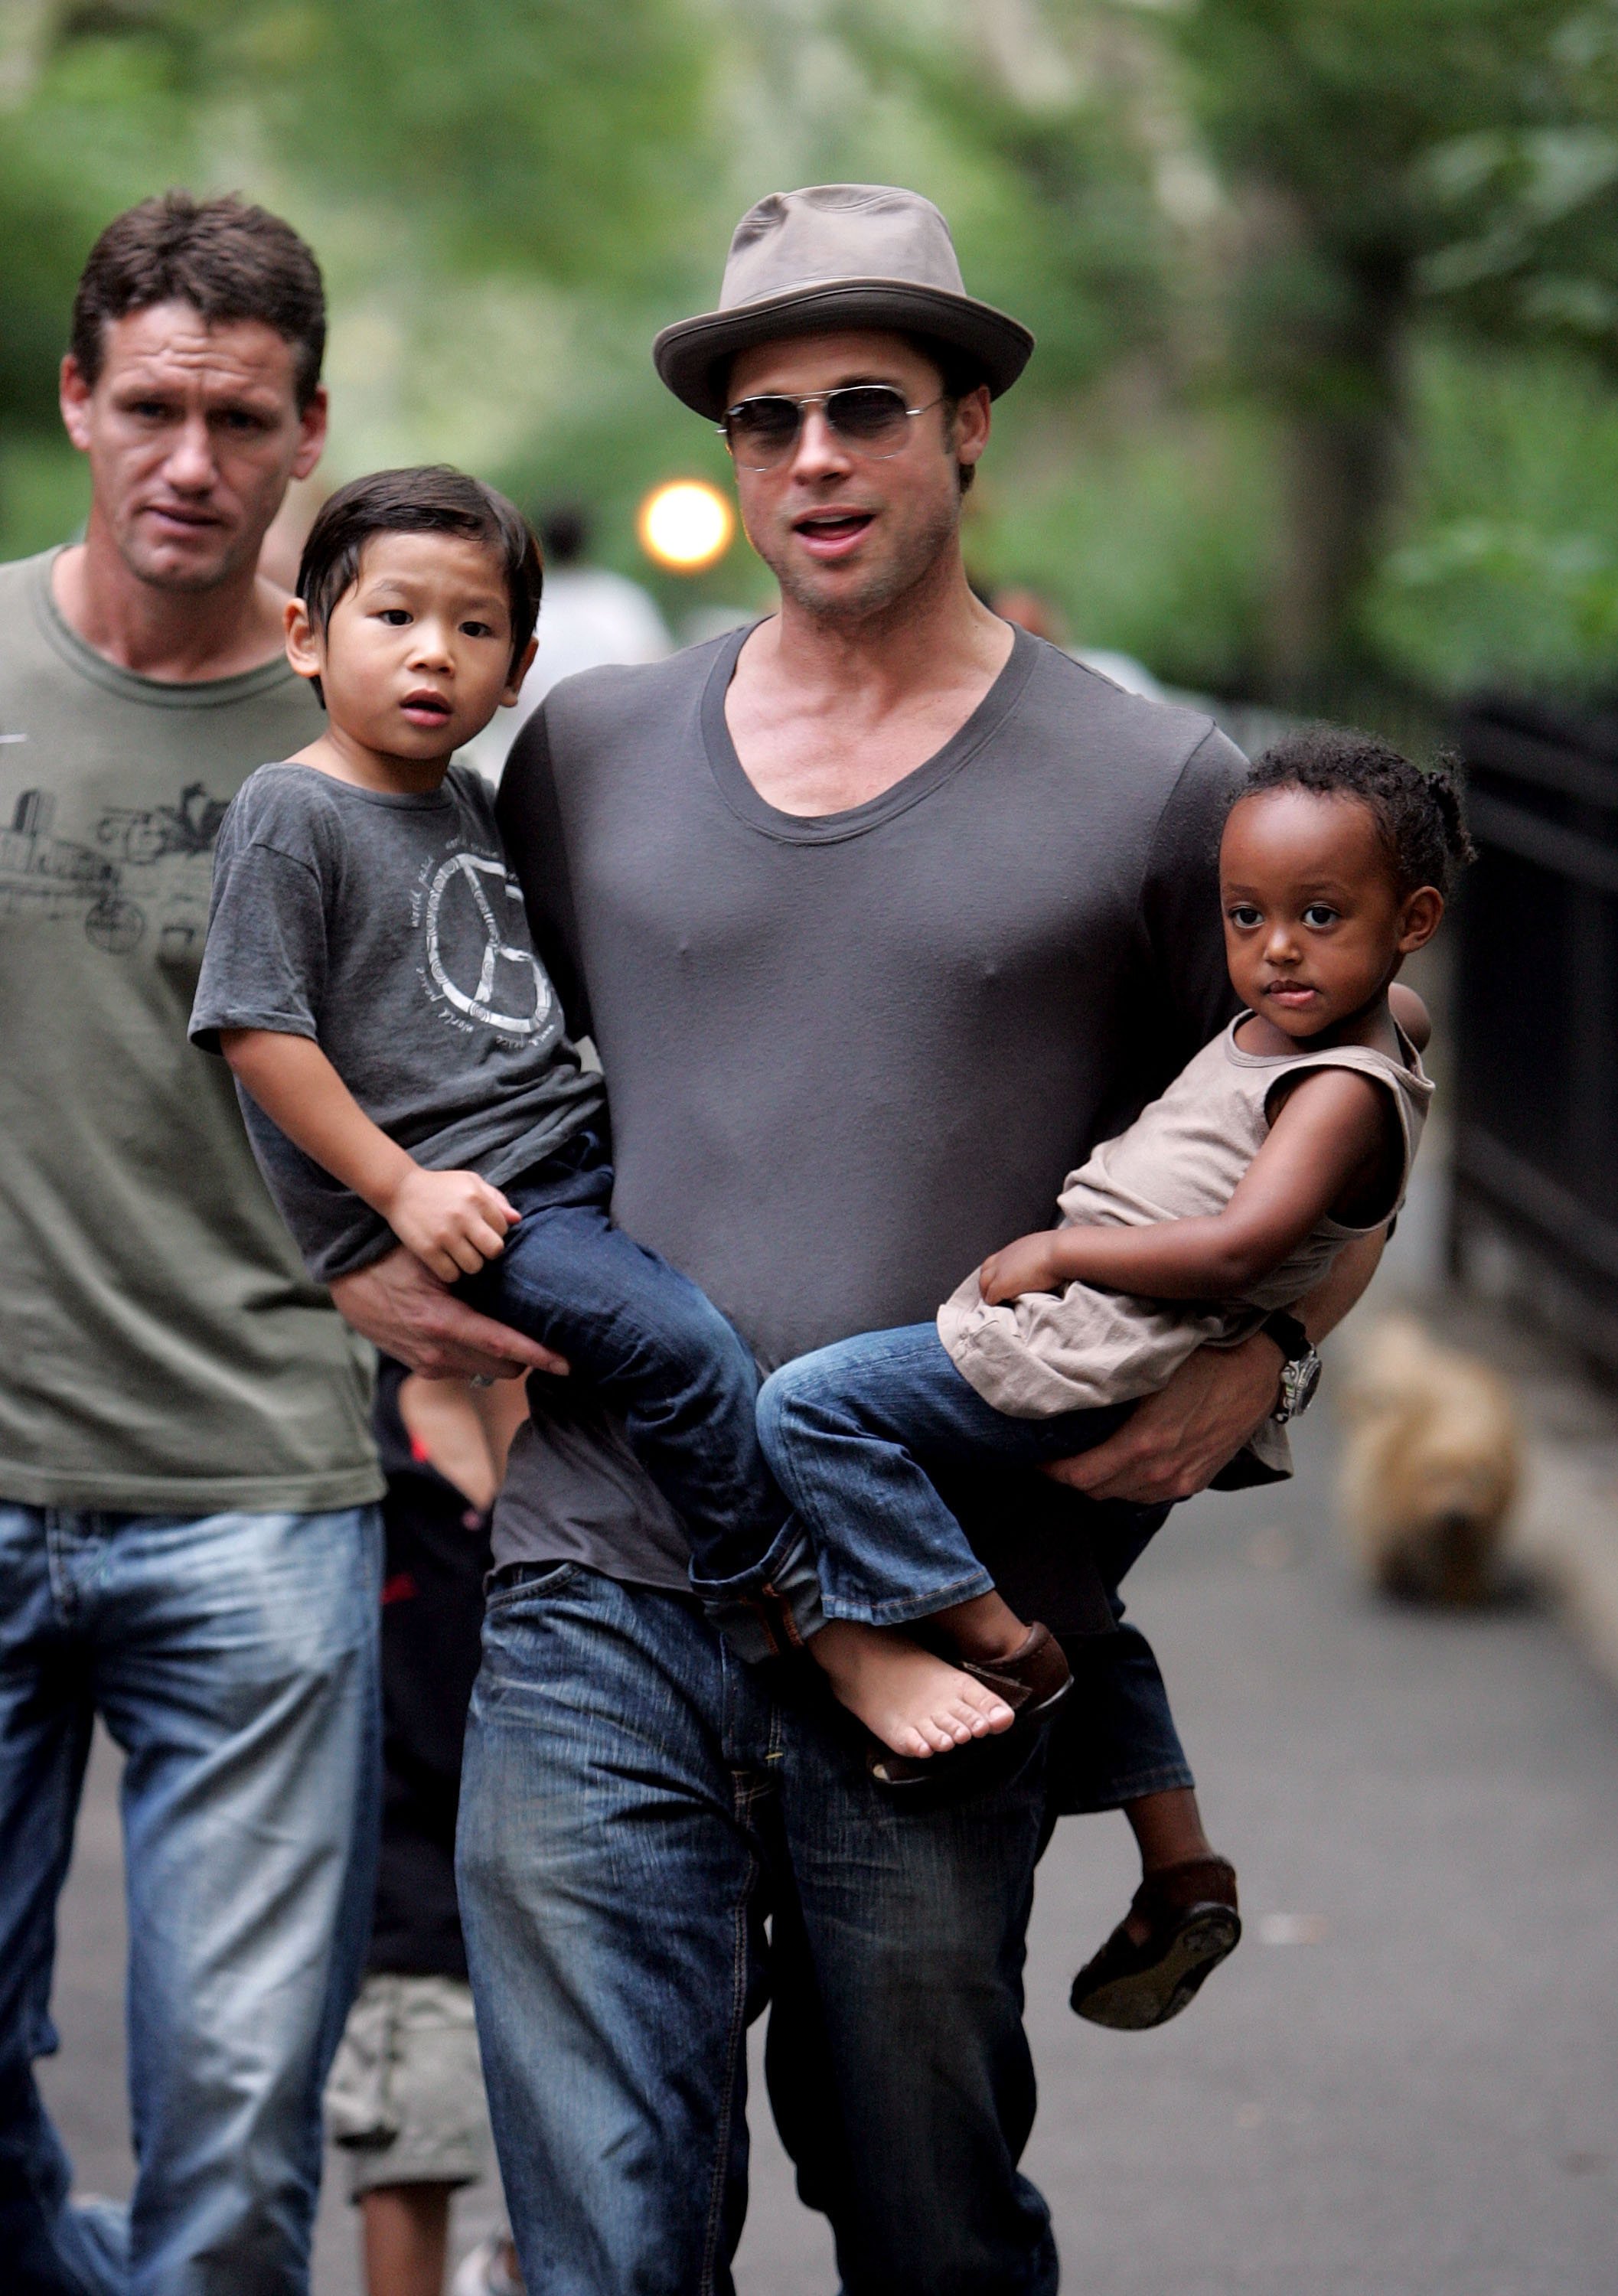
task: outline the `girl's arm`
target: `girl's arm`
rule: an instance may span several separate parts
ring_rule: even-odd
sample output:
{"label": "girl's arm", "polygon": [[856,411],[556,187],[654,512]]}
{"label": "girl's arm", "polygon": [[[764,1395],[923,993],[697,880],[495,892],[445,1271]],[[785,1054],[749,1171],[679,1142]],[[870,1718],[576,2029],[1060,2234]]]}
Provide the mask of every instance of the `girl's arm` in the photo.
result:
{"label": "girl's arm", "polygon": [[503,1250],[505,1233],[519,1217],[501,1193],[472,1171],[426,1171],[365,1114],[324,1052],[308,1037],[267,1030],[223,1029],[219,1034],[223,1054],[255,1103],[297,1146],[382,1216],[407,1247],[446,1283],[476,1271]]}
{"label": "girl's arm", "polygon": [[1239,1297],[1281,1263],[1351,1186],[1375,1168],[1387,1123],[1386,1087],[1351,1070],[1326,1069],[1305,1076],[1277,1111],[1269,1136],[1224,1210],[1218,1216],[1130,1226],[1080,1225],[1025,1236],[988,1259],[979,1274],[982,1297],[991,1304],[1030,1292],[1057,1291],[1072,1280],[1146,1298],[1220,1300]]}

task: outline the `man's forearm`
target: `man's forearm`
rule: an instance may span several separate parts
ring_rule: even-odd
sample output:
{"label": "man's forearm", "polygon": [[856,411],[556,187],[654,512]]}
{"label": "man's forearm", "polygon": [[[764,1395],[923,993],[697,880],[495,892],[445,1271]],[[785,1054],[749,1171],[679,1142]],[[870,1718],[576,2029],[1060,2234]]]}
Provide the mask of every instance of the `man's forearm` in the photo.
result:
{"label": "man's forearm", "polygon": [[362,1269],[332,1282],[333,1300],[347,1322],[384,1352],[426,1377],[513,1378],[537,1369],[557,1376],[568,1374],[567,1360],[522,1332],[481,1316],[456,1297],[402,1246]]}
{"label": "man's forearm", "polygon": [[[1144,1400],[1117,1433],[1094,1450],[1045,1470],[1054,1478],[1097,1498],[1145,1504],[1183,1498],[1202,1488],[1251,1436],[1278,1401],[1282,1352],[1271,1337],[1259,1332],[1236,1349],[1201,1349],[1182,1365],[1166,1387]],[[1366,1290],[1379,1261],[1384,1238],[1381,1234],[1347,1246],[1324,1283],[1298,1304],[1297,1313],[1316,1342],[1341,1321]]]}

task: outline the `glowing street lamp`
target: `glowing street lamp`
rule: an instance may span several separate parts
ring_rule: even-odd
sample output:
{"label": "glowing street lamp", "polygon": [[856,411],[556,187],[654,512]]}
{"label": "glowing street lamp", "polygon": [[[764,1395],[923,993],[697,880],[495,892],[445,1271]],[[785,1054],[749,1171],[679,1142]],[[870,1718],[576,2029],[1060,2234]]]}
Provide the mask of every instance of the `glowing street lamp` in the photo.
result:
{"label": "glowing street lamp", "polygon": [[637,515],[637,534],[643,548],[657,564],[675,572],[694,574],[714,564],[728,548],[735,523],[729,502],[716,488],[701,480],[678,480],[659,487],[645,498]]}

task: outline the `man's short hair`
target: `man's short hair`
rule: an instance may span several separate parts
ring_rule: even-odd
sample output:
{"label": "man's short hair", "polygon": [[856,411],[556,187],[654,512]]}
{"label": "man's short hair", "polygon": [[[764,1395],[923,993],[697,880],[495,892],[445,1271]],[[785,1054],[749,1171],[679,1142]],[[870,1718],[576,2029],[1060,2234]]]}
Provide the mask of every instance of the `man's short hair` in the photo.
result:
{"label": "man's short hair", "polygon": [[233,195],[199,201],[179,189],[131,207],[106,227],[93,248],[78,283],[73,308],[70,351],[85,384],[93,389],[103,369],[106,326],[128,314],[175,300],[191,305],[209,326],[255,320],[273,329],[293,350],[297,405],[301,414],[318,388],[326,334],[326,314],[322,275],[310,248],[285,221]]}
{"label": "man's short hair", "polygon": [[382,533],[440,533],[481,541],[499,564],[507,591],[512,623],[512,668],[515,668],[536,628],[544,580],[540,545],[527,522],[508,498],[477,480],[444,464],[387,470],[351,481],[333,494],[320,509],[304,546],[296,588],[314,630],[324,631],[337,603],[357,582],[365,542]]}
{"label": "man's short hair", "polygon": [[[913,349],[938,369],[948,420],[952,423],[961,400],[989,380],[981,366],[968,354],[937,339],[912,332],[905,337]],[[976,463],[957,463],[960,492],[963,496],[975,481]]]}

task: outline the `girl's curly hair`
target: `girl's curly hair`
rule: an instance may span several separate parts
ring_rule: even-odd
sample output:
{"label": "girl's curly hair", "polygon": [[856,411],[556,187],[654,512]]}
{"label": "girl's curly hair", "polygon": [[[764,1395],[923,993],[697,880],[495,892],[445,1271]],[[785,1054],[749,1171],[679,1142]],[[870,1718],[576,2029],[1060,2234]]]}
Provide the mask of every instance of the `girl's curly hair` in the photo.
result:
{"label": "girl's curly hair", "polygon": [[1351,798],[1366,805],[1375,817],[1400,896],[1431,884],[1448,898],[1458,873],[1477,857],[1466,825],[1456,761],[1441,757],[1430,770],[1418,769],[1381,737],[1349,728],[1322,725],[1300,727],[1272,745],[1253,766],[1232,803],[1265,791],[1294,787],[1318,795]]}

